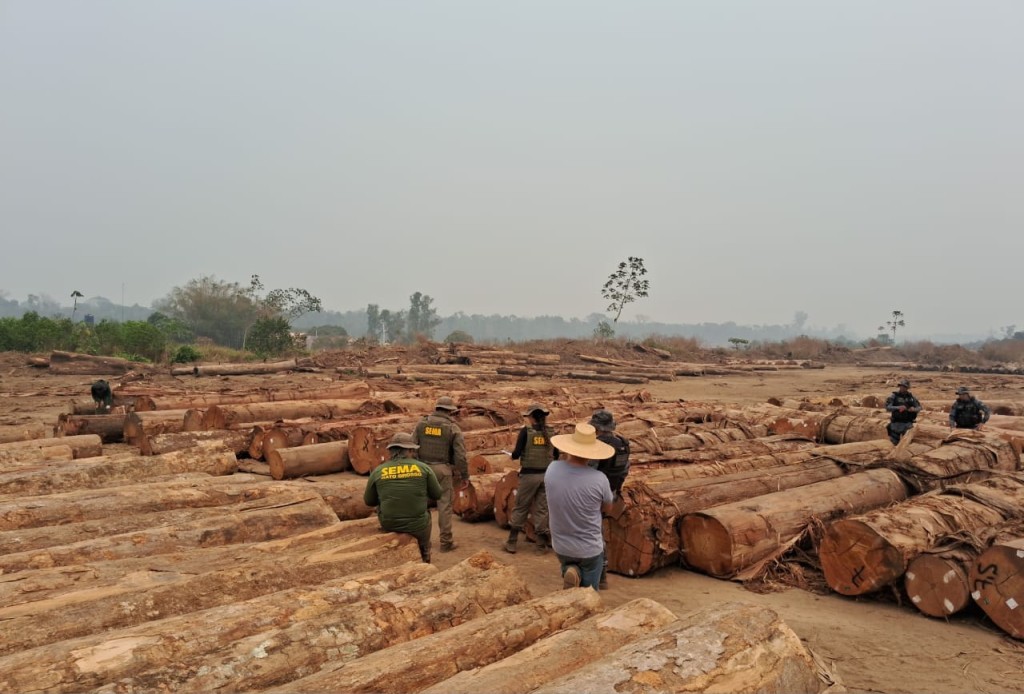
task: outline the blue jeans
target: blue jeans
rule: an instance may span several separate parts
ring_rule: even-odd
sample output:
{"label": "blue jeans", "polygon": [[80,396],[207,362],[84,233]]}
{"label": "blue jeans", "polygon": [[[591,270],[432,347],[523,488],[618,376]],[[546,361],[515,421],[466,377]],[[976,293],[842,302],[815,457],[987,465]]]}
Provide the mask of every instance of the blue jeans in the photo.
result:
{"label": "blue jeans", "polygon": [[561,573],[564,577],[566,570],[569,565],[575,565],[580,569],[581,579],[580,587],[589,587],[597,591],[604,563],[604,552],[593,557],[582,559],[558,554],[556,555],[560,562],[561,566]]}

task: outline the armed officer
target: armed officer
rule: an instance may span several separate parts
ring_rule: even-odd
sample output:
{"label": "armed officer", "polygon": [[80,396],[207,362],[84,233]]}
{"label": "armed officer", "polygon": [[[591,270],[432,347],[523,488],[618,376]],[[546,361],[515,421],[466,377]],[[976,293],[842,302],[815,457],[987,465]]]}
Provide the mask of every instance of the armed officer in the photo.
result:
{"label": "armed officer", "polygon": [[442,494],[437,504],[440,541],[440,550],[445,553],[458,547],[453,538],[452,527],[452,512],[453,490],[468,484],[469,475],[464,436],[460,428],[452,419],[458,409],[451,397],[443,396],[436,401],[434,413],[426,416],[418,423],[413,436],[413,442],[419,446],[419,459],[431,466],[442,488]]}
{"label": "armed officer", "polygon": [[[596,430],[598,440],[612,447],[614,453],[606,459],[591,461],[591,465],[604,474],[608,479],[611,490],[616,500],[620,497],[623,484],[629,472],[630,443],[626,438],[616,432],[616,423],[612,413],[605,409],[599,409],[593,413],[589,422]],[[607,576],[608,558],[606,537],[602,570],[599,581],[599,589],[608,589]]]}
{"label": "armed officer", "polygon": [[528,516],[532,515],[537,537],[537,550],[544,553],[550,545],[549,516],[544,480],[544,476],[549,465],[560,454],[551,443],[553,432],[545,420],[551,411],[534,402],[522,413],[530,422],[520,430],[515,446],[509,457],[520,462],[520,467],[515,505],[510,518],[510,532],[503,549],[510,553],[516,553],[518,536],[524,529]]}
{"label": "armed officer", "polygon": [[885,409],[891,414],[891,420],[887,427],[887,431],[892,444],[898,444],[903,435],[912,427],[922,407],[920,403],[910,391],[910,383],[908,379],[904,378],[898,381],[898,390],[892,393],[886,400]]}
{"label": "armed officer", "polygon": [[991,415],[990,408],[972,395],[967,387],[961,386],[956,391],[957,398],[950,409],[949,420],[950,428],[973,429],[980,429],[989,419]]}

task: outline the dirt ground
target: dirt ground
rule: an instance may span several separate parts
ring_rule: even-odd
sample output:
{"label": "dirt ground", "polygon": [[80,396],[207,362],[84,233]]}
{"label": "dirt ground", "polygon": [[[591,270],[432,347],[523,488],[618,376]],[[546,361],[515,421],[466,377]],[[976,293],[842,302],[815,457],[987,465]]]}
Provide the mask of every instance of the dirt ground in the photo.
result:
{"label": "dirt ground", "polygon": [[[720,580],[672,567],[635,580],[611,574],[609,589],[601,594],[610,607],[641,597],[655,599],[681,615],[721,601],[752,603],[772,607],[812,650],[831,666],[850,692],[1007,692],[1024,690],[1024,642],[1010,639],[975,610],[948,620],[929,619],[891,595],[853,599],[831,594],[824,595],[793,588],[756,594],[737,583]],[[820,369],[754,373],[735,376],[688,378],[642,386],[660,401],[678,399],[746,404],[765,402],[769,397],[792,398],[861,394],[886,394],[902,374],[896,371],[849,366]],[[51,426],[73,398],[86,400],[91,377],[57,376],[24,367],[22,355],[0,354],[0,425],[42,421]],[[456,551],[446,554],[435,551],[435,564],[444,569],[483,548],[521,568],[535,596],[561,589],[557,561],[552,554],[539,555],[529,543],[522,543],[516,556],[500,551],[506,535],[494,522],[471,524],[455,522]],[[971,386],[982,400],[1013,399],[1024,401],[1024,377],[930,373],[910,374],[912,389],[920,400],[953,399],[952,390],[962,384]],[[216,379],[158,379],[183,388],[213,390],[261,385],[311,385],[331,378],[330,374],[291,374],[284,376],[232,378],[230,383]],[[526,384],[549,392],[554,384],[573,392],[636,392],[638,386],[570,382],[557,384],[544,380]],[[471,387],[487,390],[486,383]]]}

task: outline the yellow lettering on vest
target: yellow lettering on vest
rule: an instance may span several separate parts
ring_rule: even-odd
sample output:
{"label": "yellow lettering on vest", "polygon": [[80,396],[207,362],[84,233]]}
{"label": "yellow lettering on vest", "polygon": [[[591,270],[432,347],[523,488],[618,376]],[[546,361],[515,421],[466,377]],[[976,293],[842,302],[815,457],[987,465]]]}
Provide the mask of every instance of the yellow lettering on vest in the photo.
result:
{"label": "yellow lettering on vest", "polygon": [[534,436],[533,439],[533,445],[540,446],[542,446],[546,445],[544,437],[540,436]]}
{"label": "yellow lettering on vest", "polygon": [[440,437],[442,434],[442,430],[440,427],[432,426],[426,426],[423,433],[429,436],[433,436]]}

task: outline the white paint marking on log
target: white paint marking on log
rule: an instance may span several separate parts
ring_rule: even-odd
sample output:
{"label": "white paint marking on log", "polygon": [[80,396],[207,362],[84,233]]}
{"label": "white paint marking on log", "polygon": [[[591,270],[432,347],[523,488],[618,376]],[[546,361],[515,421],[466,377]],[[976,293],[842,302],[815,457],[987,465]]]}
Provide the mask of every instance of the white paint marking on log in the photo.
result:
{"label": "white paint marking on log", "polygon": [[921,600],[920,596],[916,595],[912,596],[911,595],[911,599],[914,604],[918,604]]}
{"label": "white paint marking on log", "polygon": [[955,571],[951,569],[943,577],[943,582],[947,584],[956,577]]}
{"label": "white paint marking on log", "polygon": [[911,581],[915,579],[915,575],[913,572],[909,571],[906,574],[907,579]]}
{"label": "white paint marking on log", "polygon": [[1024,549],[1018,549],[1016,552],[1017,557],[1020,558],[1024,558]]}
{"label": "white paint marking on log", "polygon": [[1017,608],[1018,604],[1016,600],[1012,597],[1007,599],[1005,604],[1012,610]]}
{"label": "white paint marking on log", "polygon": [[972,598],[977,601],[978,600],[980,600],[981,596],[981,592],[979,591],[975,591],[971,593]]}
{"label": "white paint marking on log", "polygon": [[952,602],[948,599],[944,599],[943,602],[944,606],[949,613],[953,613],[955,608]]}

